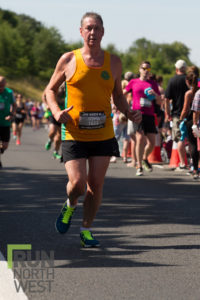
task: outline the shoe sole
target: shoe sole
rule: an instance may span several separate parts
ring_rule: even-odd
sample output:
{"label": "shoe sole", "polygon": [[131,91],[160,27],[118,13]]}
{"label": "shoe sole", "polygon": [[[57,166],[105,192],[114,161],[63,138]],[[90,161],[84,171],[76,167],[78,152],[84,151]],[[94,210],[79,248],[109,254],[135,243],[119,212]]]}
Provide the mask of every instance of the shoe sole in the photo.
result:
{"label": "shoe sole", "polygon": [[149,168],[143,165],[144,170],[150,172],[154,171],[153,170],[153,168]]}
{"label": "shoe sole", "polygon": [[45,145],[45,150],[48,151],[51,149],[51,145],[50,147],[46,147]]}
{"label": "shoe sole", "polygon": [[55,223],[55,228],[57,232],[63,235],[63,234],[68,233],[66,232],[70,229],[68,227],[67,231],[63,232],[60,232],[57,228],[56,224],[57,220]]}
{"label": "shoe sole", "polygon": [[96,248],[100,247],[100,243],[96,245],[87,245],[83,243],[85,242],[81,241],[80,243],[81,247],[86,248]]}
{"label": "shoe sole", "polygon": [[153,170],[154,169],[149,167],[144,163],[142,163],[142,165],[144,169],[145,170],[149,172],[152,172]]}

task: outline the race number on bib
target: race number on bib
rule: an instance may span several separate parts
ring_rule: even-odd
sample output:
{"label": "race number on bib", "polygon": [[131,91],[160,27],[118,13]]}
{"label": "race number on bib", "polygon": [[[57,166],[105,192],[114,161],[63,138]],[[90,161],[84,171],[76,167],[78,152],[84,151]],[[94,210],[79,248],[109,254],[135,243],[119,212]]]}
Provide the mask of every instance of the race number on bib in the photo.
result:
{"label": "race number on bib", "polygon": [[5,103],[4,102],[0,102],[0,110],[4,110],[5,106]]}
{"label": "race number on bib", "polygon": [[140,98],[140,103],[141,107],[148,107],[148,108],[152,106],[152,101],[146,98]]}
{"label": "race number on bib", "polygon": [[105,113],[103,112],[80,112],[79,123],[79,128],[82,129],[99,129],[105,127],[106,117]]}
{"label": "race number on bib", "polygon": [[17,117],[15,118],[22,119],[23,117],[23,115],[18,113],[17,112],[15,116]]}

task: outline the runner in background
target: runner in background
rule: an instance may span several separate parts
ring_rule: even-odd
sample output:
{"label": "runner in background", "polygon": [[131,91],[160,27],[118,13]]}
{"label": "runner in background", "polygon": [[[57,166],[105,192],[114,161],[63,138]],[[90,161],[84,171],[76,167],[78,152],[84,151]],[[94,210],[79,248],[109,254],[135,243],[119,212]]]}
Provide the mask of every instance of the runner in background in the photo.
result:
{"label": "runner in background", "polygon": [[16,140],[16,145],[21,145],[21,140],[22,130],[27,113],[25,105],[22,100],[23,98],[21,94],[17,94],[16,99],[16,112],[15,117],[13,121],[13,136]]}
{"label": "runner in background", "polygon": [[[61,123],[57,122],[53,115],[52,115],[51,111],[48,106],[46,99],[46,95],[45,90],[42,97],[43,102],[46,104],[46,108],[48,112],[48,118],[49,126],[48,130],[49,130],[48,136],[48,140],[45,145],[45,148],[48,152],[51,148],[52,144],[54,144],[53,158],[57,159],[62,160],[62,156],[59,152],[61,144]],[[57,97],[57,101],[61,110],[65,109],[64,108],[65,87],[65,83],[59,87]]]}
{"label": "runner in background", "polygon": [[[155,80],[148,79],[150,78],[151,65],[149,61],[144,61],[140,64],[139,68],[140,78],[133,79],[129,82],[124,91],[125,94],[132,92],[133,101],[132,102],[132,110],[140,110],[142,114],[142,121],[140,126],[134,126],[134,130],[136,137],[136,147],[137,167],[136,176],[143,176],[143,167],[148,171],[153,171],[152,165],[148,162],[148,157],[153,150],[155,145],[155,139],[157,131],[155,125],[155,116],[154,118],[155,110],[155,104],[160,104],[160,92],[157,84]],[[137,125],[136,123],[132,125]]]}
{"label": "runner in background", "polygon": [[11,120],[14,116],[16,108],[16,105],[14,95],[12,90],[6,87],[6,81],[5,77],[1,76],[0,77],[0,170],[2,167],[1,156],[8,147],[10,138],[10,132]]}

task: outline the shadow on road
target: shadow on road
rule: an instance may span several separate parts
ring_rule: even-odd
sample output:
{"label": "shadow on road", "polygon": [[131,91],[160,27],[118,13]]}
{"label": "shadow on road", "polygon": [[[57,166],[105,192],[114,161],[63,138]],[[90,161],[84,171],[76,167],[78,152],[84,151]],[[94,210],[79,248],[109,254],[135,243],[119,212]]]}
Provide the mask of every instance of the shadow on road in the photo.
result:
{"label": "shadow on road", "polygon": [[[98,249],[79,249],[79,229],[82,217],[82,198],[68,234],[60,235],[55,231],[54,222],[65,198],[65,184],[68,178],[63,175],[54,175],[17,172],[15,167],[15,171],[7,169],[1,171],[0,186],[0,249],[6,258],[7,244],[31,244],[33,250],[43,250],[47,251],[54,250],[57,268],[114,267],[140,267],[163,266],[163,265],[133,260],[130,256],[137,255],[143,252],[159,249],[189,249],[199,249],[200,245],[176,245],[176,238],[184,235],[184,233],[179,233],[155,235],[148,235],[148,225],[171,224],[183,224],[200,225],[200,209],[199,200],[200,188],[198,184],[192,186],[180,184],[181,178],[145,179],[141,180],[137,178],[118,178],[106,177],[105,182],[103,203],[95,221],[95,231],[103,246]],[[138,245],[137,238],[167,238],[174,237],[174,246],[154,246]],[[134,235],[134,228],[141,225],[147,226],[146,234],[138,236]],[[185,235],[194,235],[198,232],[192,232]],[[121,230],[125,226],[131,230]]]}

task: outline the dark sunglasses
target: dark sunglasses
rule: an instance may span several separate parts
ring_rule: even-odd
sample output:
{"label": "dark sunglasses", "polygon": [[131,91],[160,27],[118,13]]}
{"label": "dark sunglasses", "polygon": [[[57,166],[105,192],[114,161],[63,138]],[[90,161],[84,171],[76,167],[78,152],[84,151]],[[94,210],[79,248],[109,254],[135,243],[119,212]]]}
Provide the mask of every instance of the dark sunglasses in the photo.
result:
{"label": "dark sunglasses", "polygon": [[151,70],[151,68],[149,68],[141,67],[141,69],[145,70],[143,71],[147,70],[149,73]]}

